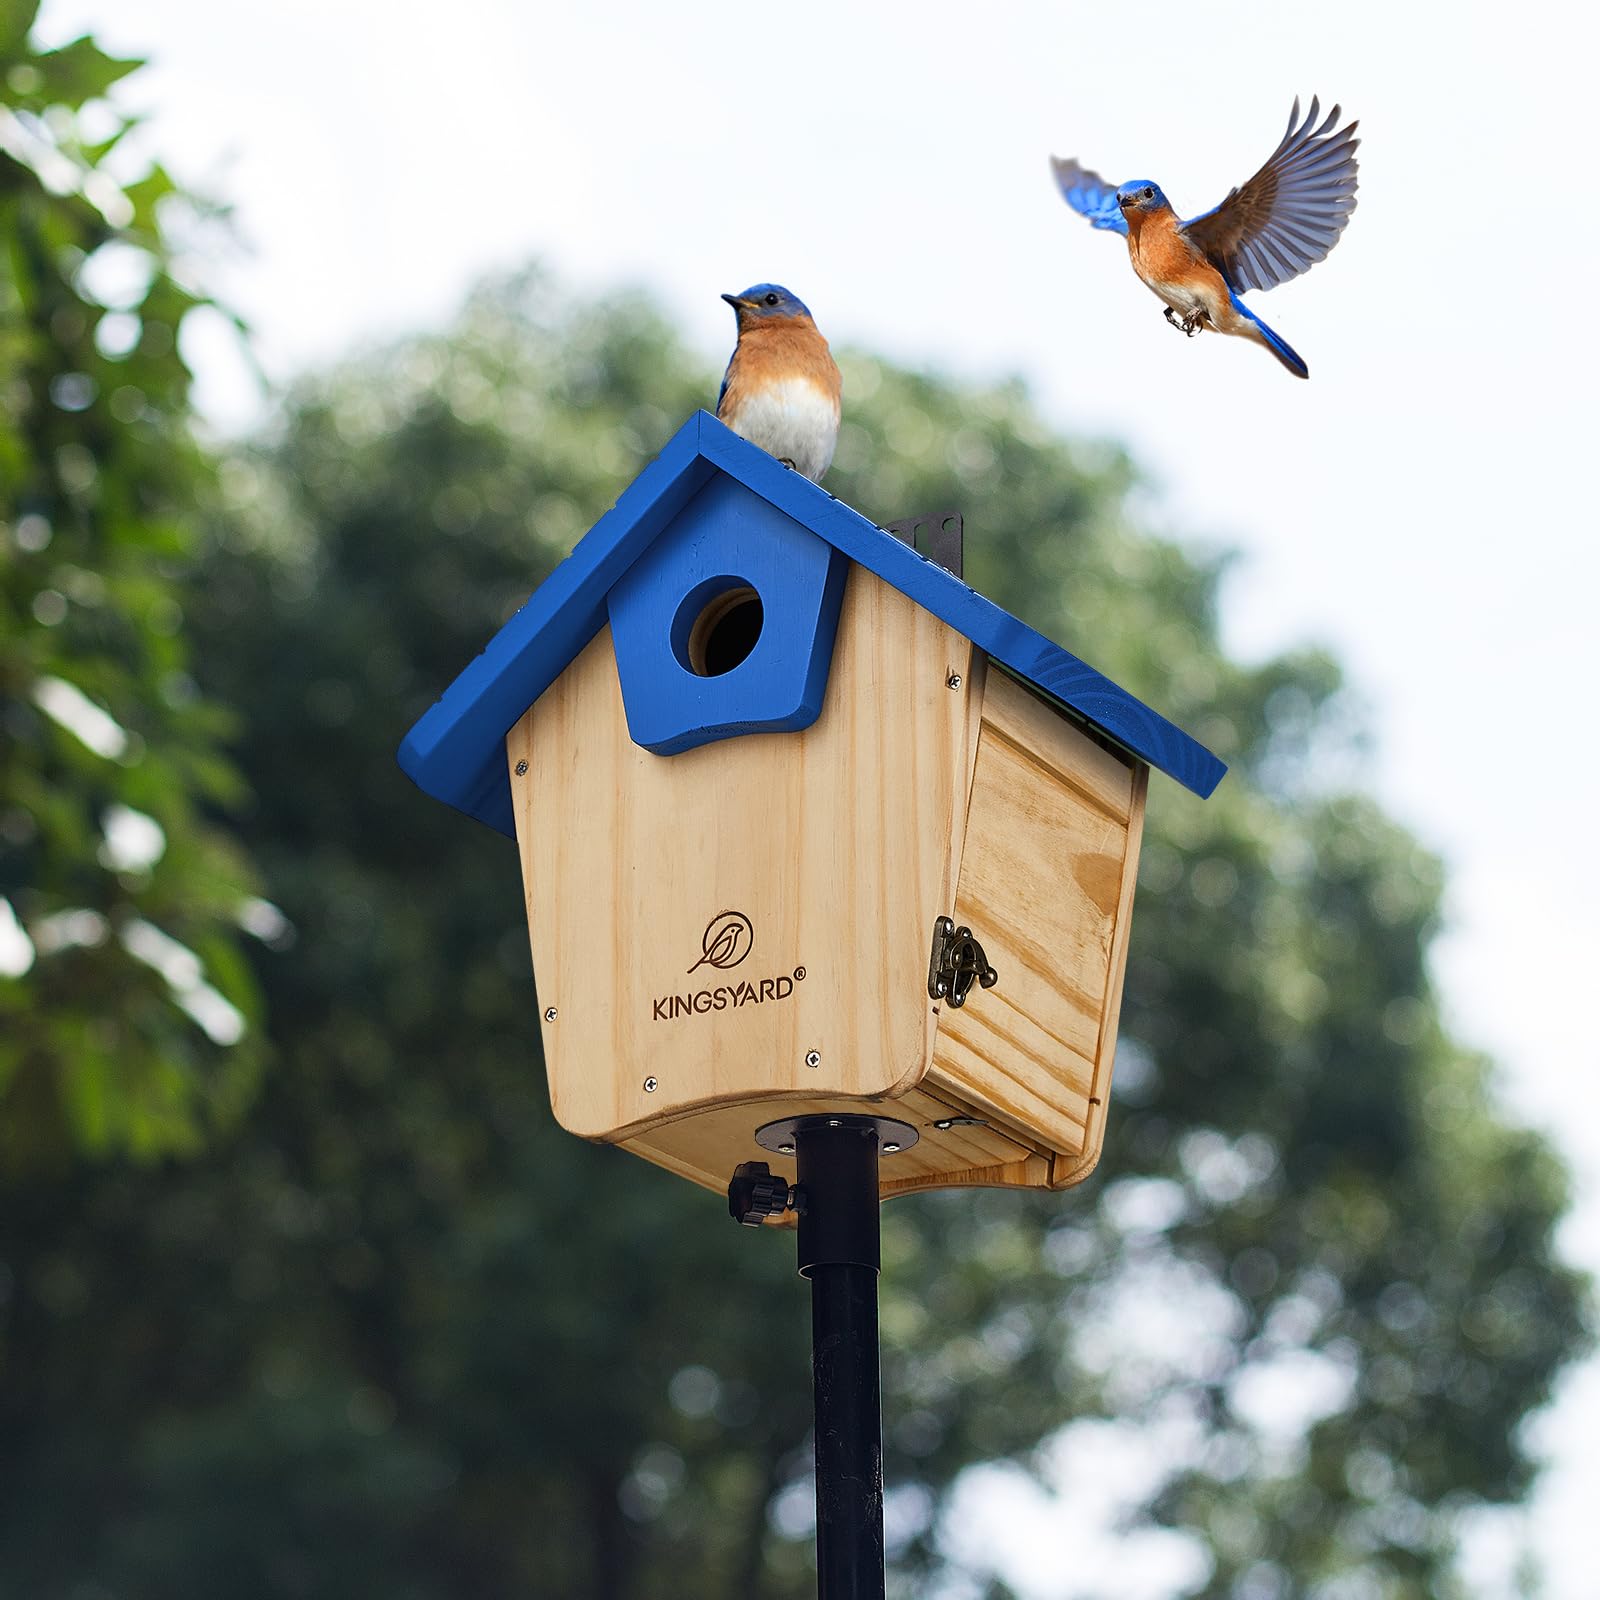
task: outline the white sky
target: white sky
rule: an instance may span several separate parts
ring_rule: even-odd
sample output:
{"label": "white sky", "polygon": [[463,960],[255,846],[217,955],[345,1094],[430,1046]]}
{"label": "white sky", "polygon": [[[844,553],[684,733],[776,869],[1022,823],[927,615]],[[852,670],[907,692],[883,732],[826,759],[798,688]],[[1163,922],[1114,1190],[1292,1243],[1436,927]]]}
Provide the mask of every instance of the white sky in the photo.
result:
{"label": "white sky", "polygon": [[[1164,491],[1158,515],[1175,529],[1245,549],[1225,616],[1230,647],[1248,656],[1312,639],[1332,643],[1371,707],[1380,742],[1370,781],[1387,804],[1450,861],[1452,922],[1436,968],[1458,1031],[1498,1053],[1514,1110],[1553,1132],[1580,1177],[1580,1209],[1564,1235],[1571,1258],[1600,1269],[1600,1065],[1585,1002],[1600,960],[1600,856],[1591,837],[1600,784],[1594,736],[1596,516],[1577,488],[1591,457],[1597,341],[1586,276],[1600,252],[1591,187],[1594,13],[1577,5],[1325,6],[1034,3],[663,7],[625,0],[596,8],[512,0],[286,0],[245,8],[194,0],[46,0],[45,29],[58,39],[90,26],[108,47],[155,58],[126,98],[155,112],[151,142],[186,179],[214,182],[235,204],[254,255],[230,268],[222,287],[255,323],[266,368],[280,378],[369,340],[443,321],[475,277],[540,255],[578,290],[639,281],[655,289],[709,362],[726,355],[732,320],[717,294],[774,278],[803,295],[829,338],[966,376],[1026,375],[1057,424],[1127,440]],[[1045,156],[1075,154],[1113,179],[1154,177],[1185,215],[1206,209],[1252,172],[1280,136],[1291,98],[1315,91],[1362,118],[1360,209],[1330,260],[1252,305],[1309,360],[1308,384],[1240,341],[1178,338],[1131,274],[1119,239],[1093,232],[1055,199]],[[1585,1538],[1600,1498],[1600,1364],[1589,1365],[1535,1431],[1555,1461],[1528,1526],[1556,1600],[1589,1600],[1595,1589]],[[203,397],[219,420],[247,421],[256,405],[220,342],[196,341]],[[1473,1566],[1491,1592],[1489,1538]]]}

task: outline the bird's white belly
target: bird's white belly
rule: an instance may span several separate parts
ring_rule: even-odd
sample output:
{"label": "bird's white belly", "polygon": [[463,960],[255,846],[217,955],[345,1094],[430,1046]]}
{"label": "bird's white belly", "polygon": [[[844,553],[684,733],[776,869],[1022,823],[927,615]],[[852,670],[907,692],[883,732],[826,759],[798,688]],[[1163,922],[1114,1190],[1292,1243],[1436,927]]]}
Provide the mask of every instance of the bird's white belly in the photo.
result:
{"label": "bird's white belly", "polygon": [[808,380],[791,378],[767,386],[745,397],[735,416],[729,420],[733,430],[778,458],[792,461],[797,470],[814,481],[821,478],[831,461],[837,440],[839,413],[830,395]]}
{"label": "bird's white belly", "polygon": [[1186,318],[1202,312],[1215,326],[1220,326],[1226,314],[1213,285],[1205,280],[1190,283],[1164,280],[1140,270],[1136,262],[1136,270],[1142,281],[1167,305],[1175,312]]}

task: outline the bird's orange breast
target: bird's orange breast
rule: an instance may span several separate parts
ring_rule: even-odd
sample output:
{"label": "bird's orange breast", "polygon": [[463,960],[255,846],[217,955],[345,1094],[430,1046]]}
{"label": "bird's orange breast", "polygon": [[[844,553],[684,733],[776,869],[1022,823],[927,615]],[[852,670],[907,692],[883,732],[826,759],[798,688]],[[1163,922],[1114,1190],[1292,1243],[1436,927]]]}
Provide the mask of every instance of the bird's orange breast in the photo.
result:
{"label": "bird's orange breast", "polygon": [[1129,218],[1128,247],[1135,270],[1147,281],[1176,282],[1192,276],[1198,264],[1194,252],[1179,232],[1180,224],[1175,214],[1169,209],[1151,214],[1133,213]]}
{"label": "bird's orange breast", "polygon": [[729,390],[725,403],[736,406],[741,398],[737,391],[798,379],[810,383],[830,399],[837,410],[841,392],[841,376],[826,341],[809,317],[765,318],[742,333],[729,376]]}

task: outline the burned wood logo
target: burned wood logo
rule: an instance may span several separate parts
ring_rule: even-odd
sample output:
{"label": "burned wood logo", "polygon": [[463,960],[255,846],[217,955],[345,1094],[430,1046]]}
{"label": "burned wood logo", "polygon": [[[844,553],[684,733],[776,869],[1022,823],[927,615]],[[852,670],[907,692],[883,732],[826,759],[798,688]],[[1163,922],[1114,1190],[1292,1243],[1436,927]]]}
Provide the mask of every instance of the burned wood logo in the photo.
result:
{"label": "burned wood logo", "polygon": [[[788,999],[807,973],[802,965],[788,973],[756,979],[742,979],[733,984],[661,996],[652,1002],[652,1021],[663,1021]],[[701,956],[688,971],[691,975],[703,966],[725,971],[741,964],[752,951],[754,940],[753,926],[746,914],[733,910],[718,911],[703,931]]]}
{"label": "burned wood logo", "polygon": [[740,964],[749,954],[753,946],[753,927],[748,917],[739,911],[725,910],[717,913],[707,925],[702,938],[702,956],[687,970],[690,974],[706,964],[718,970],[728,970]]}

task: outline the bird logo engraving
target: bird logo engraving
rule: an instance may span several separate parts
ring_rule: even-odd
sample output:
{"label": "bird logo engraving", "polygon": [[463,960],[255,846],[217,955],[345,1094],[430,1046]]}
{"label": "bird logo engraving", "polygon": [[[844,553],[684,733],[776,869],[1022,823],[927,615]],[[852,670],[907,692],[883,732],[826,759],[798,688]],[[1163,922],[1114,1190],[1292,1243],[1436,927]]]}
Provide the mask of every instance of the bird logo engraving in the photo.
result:
{"label": "bird logo engraving", "polygon": [[753,927],[749,918],[739,911],[725,910],[717,913],[708,924],[703,934],[701,957],[687,970],[690,974],[707,965],[719,970],[728,970],[740,964],[749,954],[753,946]]}

